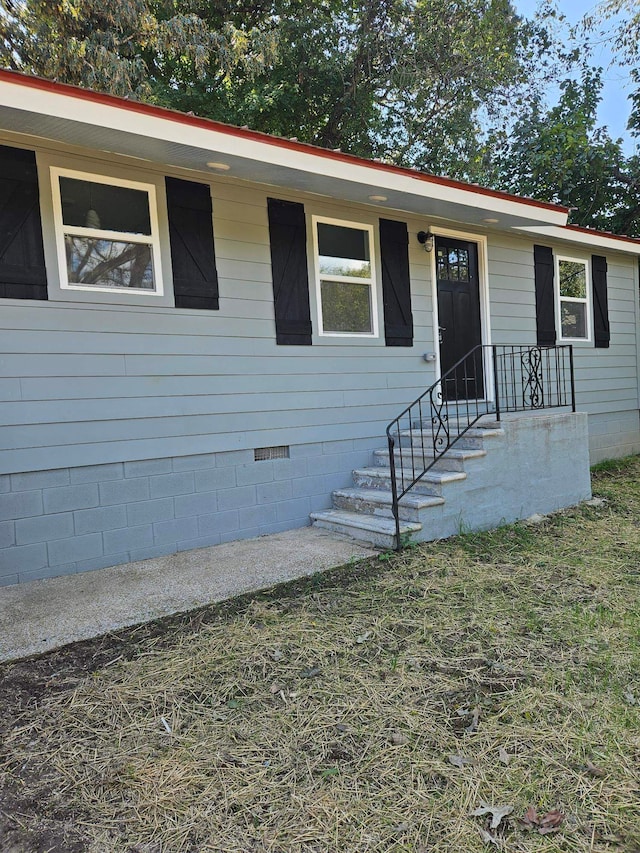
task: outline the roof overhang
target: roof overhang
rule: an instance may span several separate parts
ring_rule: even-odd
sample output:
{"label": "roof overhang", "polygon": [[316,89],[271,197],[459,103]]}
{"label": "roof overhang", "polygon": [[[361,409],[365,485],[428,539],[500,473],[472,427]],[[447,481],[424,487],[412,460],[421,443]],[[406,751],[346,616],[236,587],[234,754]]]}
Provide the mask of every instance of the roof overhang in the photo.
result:
{"label": "roof overhang", "polygon": [[[481,227],[515,228],[560,227],[566,224],[568,209],[483,188],[276,137],[185,114],[0,69],[0,128],[19,134],[189,170],[212,174],[206,163],[220,160],[230,167],[226,175],[253,182],[391,209],[409,212],[425,218],[425,225],[436,219],[451,220]],[[386,196],[386,202],[372,200],[370,196]]]}
{"label": "roof overhang", "polygon": [[615,251],[640,256],[640,240],[620,235],[616,235],[591,229],[570,225],[565,227],[549,226],[530,226],[518,227],[518,231],[548,240],[558,240],[589,249],[601,249],[605,251]]}

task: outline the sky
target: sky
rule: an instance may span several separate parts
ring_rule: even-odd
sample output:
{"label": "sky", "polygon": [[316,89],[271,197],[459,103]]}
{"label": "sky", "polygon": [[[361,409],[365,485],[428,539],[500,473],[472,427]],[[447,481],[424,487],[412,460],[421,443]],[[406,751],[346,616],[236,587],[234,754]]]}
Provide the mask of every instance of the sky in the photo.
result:
{"label": "sky", "polygon": [[[629,116],[630,106],[627,96],[630,92],[628,73],[625,69],[617,67],[608,67],[612,56],[604,44],[593,56],[593,63],[604,67],[603,80],[603,99],[598,113],[599,124],[607,126],[611,135],[615,139],[619,137],[623,138],[625,154],[634,154],[638,146],[638,142],[632,138],[626,129],[626,123]],[[566,16],[570,24],[577,23],[585,14],[594,10],[597,4],[584,0],[557,0],[557,9]],[[538,4],[537,0],[512,0],[518,13],[532,18]]]}

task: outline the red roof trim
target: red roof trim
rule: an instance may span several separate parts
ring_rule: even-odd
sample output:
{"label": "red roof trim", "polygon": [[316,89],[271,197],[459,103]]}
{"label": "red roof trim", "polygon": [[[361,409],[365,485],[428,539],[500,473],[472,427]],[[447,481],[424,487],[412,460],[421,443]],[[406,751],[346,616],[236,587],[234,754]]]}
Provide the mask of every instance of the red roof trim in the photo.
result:
{"label": "red roof trim", "polygon": [[213,120],[190,115],[177,111],[119,97],[6,69],[0,69],[0,80],[100,104],[208,130],[214,130],[226,134],[304,153],[309,153],[332,160],[351,163],[437,185],[444,186],[544,209],[567,213],[569,208],[493,190],[451,179],[434,176],[407,168],[365,159],[360,157],[274,136],[264,133],[241,128]]}

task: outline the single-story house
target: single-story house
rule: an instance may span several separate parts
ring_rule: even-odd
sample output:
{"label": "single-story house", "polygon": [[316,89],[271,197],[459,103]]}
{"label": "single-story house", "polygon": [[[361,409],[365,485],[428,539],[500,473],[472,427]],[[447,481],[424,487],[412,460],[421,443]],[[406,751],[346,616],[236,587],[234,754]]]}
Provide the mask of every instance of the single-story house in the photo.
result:
{"label": "single-story house", "polygon": [[[639,241],[568,225],[564,208],[94,92],[0,70],[0,585],[92,569],[316,523],[385,545],[394,544],[394,510],[406,535],[433,538],[575,503],[589,495],[588,462],[640,451]],[[419,403],[386,433],[387,426],[431,387]],[[415,472],[416,459],[431,455],[432,467]],[[396,464],[396,501],[390,493],[391,464]],[[444,438],[445,456],[436,460],[432,451]],[[454,431],[465,434],[450,448]]]}

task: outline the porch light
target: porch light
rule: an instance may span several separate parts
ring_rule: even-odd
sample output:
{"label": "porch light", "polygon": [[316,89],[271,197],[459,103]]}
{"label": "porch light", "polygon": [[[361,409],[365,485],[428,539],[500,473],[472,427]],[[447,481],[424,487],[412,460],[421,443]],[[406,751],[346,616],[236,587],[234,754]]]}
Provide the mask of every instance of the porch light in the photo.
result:
{"label": "porch light", "polygon": [[418,232],[417,237],[418,241],[423,245],[425,252],[432,252],[434,248],[434,236],[430,230]]}

